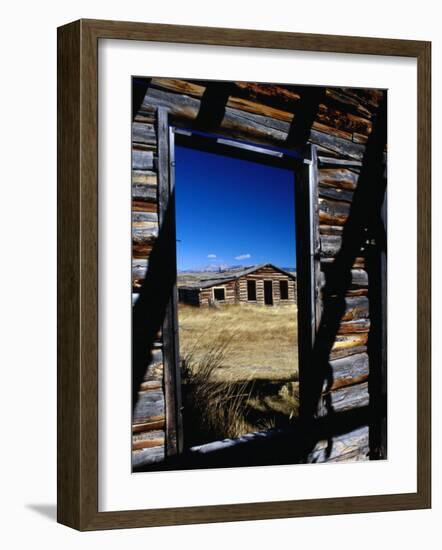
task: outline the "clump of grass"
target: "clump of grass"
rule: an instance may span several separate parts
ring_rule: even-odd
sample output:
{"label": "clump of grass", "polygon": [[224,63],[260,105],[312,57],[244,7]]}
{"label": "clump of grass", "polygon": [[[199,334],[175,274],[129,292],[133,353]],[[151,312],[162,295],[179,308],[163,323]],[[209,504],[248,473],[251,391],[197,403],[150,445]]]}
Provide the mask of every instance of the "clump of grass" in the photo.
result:
{"label": "clump of grass", "polygon": [[216,371],[222,367],[231,351],[232,336],[223,331],[214,339],[210,345],[204,345],[203,353],[198,348],[198,342],[181,357],[181,362],[183,389],[185,433],[188,445],[193,445],[214,440],[237,437],[253,430],[246,420],[248,405],[253,389],[253,380],[246,380],[235,384],[227,380],[220,380],[216,375]]}

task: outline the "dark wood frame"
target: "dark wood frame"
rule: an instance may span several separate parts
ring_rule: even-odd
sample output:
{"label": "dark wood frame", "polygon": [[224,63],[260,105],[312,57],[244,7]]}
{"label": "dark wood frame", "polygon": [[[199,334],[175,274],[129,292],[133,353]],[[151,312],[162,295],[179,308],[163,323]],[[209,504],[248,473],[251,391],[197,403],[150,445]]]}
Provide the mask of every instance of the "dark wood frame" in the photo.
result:
{"label": "dark wood frame", "polygon": [[[430,188],[431,146],[431,46],[430,42],[371,38],[152,24],[114,21],[80,20],[58,28],[58,365],[58,521],[79,530],[91,530],[306,516],[429,508],[431,504],[431,274]],[[418,192],[417,196],[418,228],[417,267],[418,271],[417,386],[417,492],[413,493],[191,507],[107,512],[98,512],[98,322],[97,179],[98,42],[100,38],[186,43],[344,53],[416,57],[418,70]]]}
{"label": "dark wood frame", "polygon": [[[187,141],[195,133],[199,138],[198,147],[206,151],[228,154],[235,154],[235,158],[241,158],[285,168],[292,171],[293,177],[295,199],[297,244],[296,248],[298,323],[298,348],[300,391],[302,395],[307,384],[303,381],[308,380],[312,356],[312,347],[322,305],[320,295],[319,212],[315,207],[318,203],[318,190],[316,172],[317,156],[316,145],[308,144],[301,148],[292,148],[289,155],[284,154],[282,158],[273,156],[275,148],[266,151],[267,147],[241,141],[241,147],[236,147],[233,141],[227,146],[228,138],[220,135],[224,142],[222,145],[213,142],[214,133],[201,141],[201,132],[189,130],[184,142],[185,146],[192,147]],[[181,410],[180,370],[178,357],[179,351],[177,300],[176,282],[172,291],[173,306],[166,313],[166,322],[163,326],[163,341],[166,405],[168,413],[166,417],[166,439],[177,442],[176,447],[167,449],[169,456],[183,452],[183,430]],[[167,126],[167,109],[159,106],[158,111],[159,122],[163,125],[162,132],[157,132],[163,141],[165,135],[169,136],[169,156],[166,160],[166,145],[159,142],[159,162],[163,164],[159,181],[160,213],[170,203],[174,214],[175,206],[171,200],[175,183],[174,157],[175,135],[184,133],[174,126]],[[171,218],[172,226],[168,232],[170,240],[166,249],[175,252],[176,240],[175,214]],[[266,282],[270,282],[272,287],[272,305],[274,298],[274,281],[264,279],[264,295]],[[172,262],[176,277],[176,255]],[[213,296],[216,288],[226,288],[220,285],[212,289]],[[174,419],[168,422],[167,417]]]}

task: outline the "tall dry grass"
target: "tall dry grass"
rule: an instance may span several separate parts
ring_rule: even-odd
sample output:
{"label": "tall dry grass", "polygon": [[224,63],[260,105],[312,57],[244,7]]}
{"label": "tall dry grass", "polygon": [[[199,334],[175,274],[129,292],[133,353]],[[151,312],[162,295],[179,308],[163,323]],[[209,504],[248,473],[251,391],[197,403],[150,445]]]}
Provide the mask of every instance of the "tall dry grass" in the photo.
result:
{"label": "tall dry grass", "polygon": [[296,307],[225,306],[215,309],[179,305],[180,352],[182,370],[185,435],[188,446],[228,437],[236,437],[252,431],[267,429],[290,421],[297,413],[298,402],[297,391],[297,340]]}
{"label": "tall dry grass", "polygon": [[201,352],[196,344],[193,349],[181,357],[181,368],[183,387],[185,434],[188,439],[187,444],[192,445],[212,440],[237,437],[252,430],[251,426],[246,422],[248,403],[251,398],[253,390],[253,380],[246,380],[238,384],[233,384],[229,381],[217,379],[215,372],[221,367],[230,352],[232,336],[222,332],[219,337]]}
{"label": "tall dry grass", "polygon": [[297,337],[297,309],[295,305],[271,307],[252,305],[224,305],[218,308],[201,308],[180,304],[179,311],[180,350],[182,355],[191,352],[199,361],[214,341],[219,341],[228,334],[231,336],[229,351],[224,357],[215,374],[220,377],[236,380],[249,377],[250,373],[255,369],[264,377],[271,379],[281,378],[292,379],[298,372]]}

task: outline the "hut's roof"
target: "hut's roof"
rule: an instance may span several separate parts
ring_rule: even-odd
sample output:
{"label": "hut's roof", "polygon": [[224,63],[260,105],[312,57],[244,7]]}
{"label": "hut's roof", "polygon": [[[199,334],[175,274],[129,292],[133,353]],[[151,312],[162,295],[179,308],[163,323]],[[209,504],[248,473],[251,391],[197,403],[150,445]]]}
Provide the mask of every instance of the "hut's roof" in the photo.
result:
{"label": "hut's roof", "polygon": [[270,267],[288,276],[294,280],[296,280],[296,274],[290,272],[269,263],[265,263],[233,271],[217,273],[214,277],[200,281],[196,281],[195,283],[179,286],[180,289],[189,289],[191,290],[208,288],[226,283],[252,273],[264,267]]}

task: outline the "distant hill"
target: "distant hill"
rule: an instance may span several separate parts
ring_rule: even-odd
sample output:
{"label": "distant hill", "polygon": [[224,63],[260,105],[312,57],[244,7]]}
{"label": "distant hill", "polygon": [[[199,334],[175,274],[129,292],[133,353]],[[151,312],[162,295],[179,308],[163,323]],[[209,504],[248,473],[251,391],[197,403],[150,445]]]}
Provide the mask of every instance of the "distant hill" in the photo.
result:
{"label": "distant hill", "polygon": [[[193,269],[183,270],[178,270],[178,274],[186,274],[209,273],[221,273],[226,274],[240,270],[247,269],[253,267],[253,264],[249,265],[236,264],[234,265],[220,264],[222,265],[209,265],[205,267]],[[296,267],[285,267],[281,266],[280,268],[286,271],[296,273]]]}

